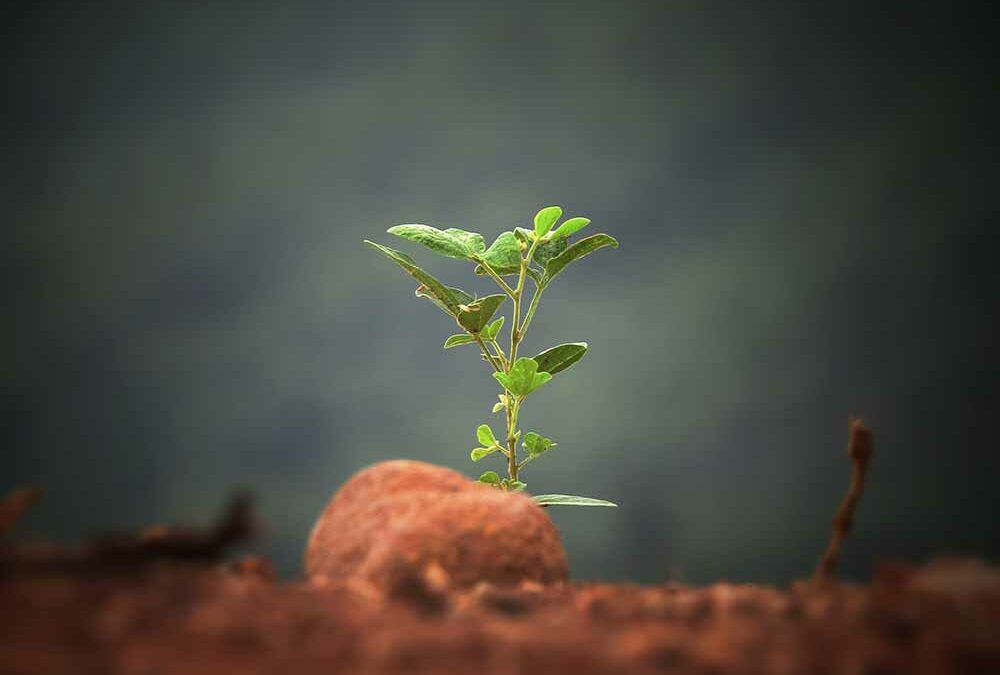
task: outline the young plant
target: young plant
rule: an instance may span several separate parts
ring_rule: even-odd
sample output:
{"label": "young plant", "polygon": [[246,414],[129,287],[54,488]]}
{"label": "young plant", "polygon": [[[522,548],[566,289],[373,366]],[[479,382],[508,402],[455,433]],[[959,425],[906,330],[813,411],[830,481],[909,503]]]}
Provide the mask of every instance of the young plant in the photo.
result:
{"label": "young plant", "polygon": [[[527,486],[519,477],[525,466],[555,447],[557,443],[533,430],[523,434],[518,427],[519,414],[526,399],[530,394],[579,361],[588,349],[584,342],[560,344],[531,357],[519,356],[519,350],[536,312],[543,292],[569,264],[603,247],[618,247],[618,241],[606,234],[595,234],[570,244],[569,238],[590,223],[588,218],[574,217],[557,224],[563,213],[559,206],[548,206],[535,215],[532,229],[519,228],[501,233],[488,248],[482,235],[454,228],[443,230],[420,224],[406,224],[389,228],[388,233],[419,243],[444,256],[473,263],[476,275],[489,275],[503,292],[478,298],[460,289],[446,286],[419,266],[406,254],[374,242],[364,240],[418,280],[416,296],[429,300],[454,319],[463,331],[448,338],[443,345],[445,349],[474,344],[502,389],[493,408],[494,414],[503,411],[506,422],[506,435],[498,440],[489,424],[479,424],[476,434],[479,445],[470,452],[474,463],[494,454],[505,458],[507,475],[504,479],[495,471],[485,471],[478,481],[506,490],[519,491]],[[617,506],[609,501],[571,495],[534,496],[541,505]],[[509,323],[497,312],[509,297],[513,305]],[[506,322],[509,329],[509,344],[506,352],[500,344],[500,333]],[[532,280],[534,290],[525,310],[526,279]],[[519,457],[518,442],[524,450],[523,459]]]}

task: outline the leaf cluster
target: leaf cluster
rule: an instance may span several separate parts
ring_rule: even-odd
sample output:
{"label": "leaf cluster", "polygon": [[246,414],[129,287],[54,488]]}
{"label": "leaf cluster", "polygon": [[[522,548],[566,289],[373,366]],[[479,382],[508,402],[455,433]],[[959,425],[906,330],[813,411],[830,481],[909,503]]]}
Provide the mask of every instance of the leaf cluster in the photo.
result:
{"label": "leaf cluster", "polygon": [[[511,491],[523,490],[527,485],[519,479],[520,469],[559,444],[532,430],[523,435],[524,459],[519,459],[517,442],[523,437],[517,421],[522,404],[529,395],[581,360],[589,348],[585,342],[564,343],[545,350],[533,357],[518,356],[518,350],[538,307],[543,292],[567,266],[602,248],[619,246],[617,240],[601,232],[570,243],[569,238],[590,224],[588,218],[574,217],[558,223],[564,212],[556,205],[538,210],[530,228],[518,227],[500,233],[488,247],[482,234],[455,228],[442,229],[422,224],[404,224],[389,228],[387,232],[421,245],[442,256],[472,263],[475,274],[491,276],[502,292],[479,298],[459,288],[446,286],[405,253],[371,241],[364,241],[417,280],[416,297],[427,299],[455,321],[461,332],[449,336],[444,343],[444,349],[477,344],[483,360],[493,369],[493,376],[502,388],[492,412],[504,412],[507,425],[506,438],[498,439],[488,424],[479,425],[476,432],[478,444],[469,455],[475,463],[495,454],[506,458],[508,476],[504,479],[495,471],[487,471],[478,478],[481,482]],[[603,500],[567,495],[545,495],[534,498],[541,504],[611,505]],[[508,298],[512,301],[509,348],[505,351],[499,338],[506,322],[505,315],[496,316]],[[526,298],[526,278],[534,283],[534,293],[522,317],[523,302]]]}

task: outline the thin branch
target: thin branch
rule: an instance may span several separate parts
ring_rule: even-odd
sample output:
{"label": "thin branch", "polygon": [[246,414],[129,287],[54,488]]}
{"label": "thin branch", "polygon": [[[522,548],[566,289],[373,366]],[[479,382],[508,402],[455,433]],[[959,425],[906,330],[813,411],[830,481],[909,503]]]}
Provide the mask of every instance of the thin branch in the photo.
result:
{"label": "thin branch", "polygon": [[515,292],[491,266],[483,259],[480,258],[476,261],[509,297],[514,298]]}
{"label": "thin branch", "polygon": [[873,452],[871,431],[865,426],[860,418],[855,418],[850,421],[850,432],[848,446],[848,454],[853,466],[848,492],[839,507],[833,520],[833,529],[828,546],[814,574],[814,581],[819,582],[831,579],[836,569],[844,541],[852,528],[855,510],[862,496],[868,468]]}
{"label": "thin branch", "polygon": [[0,574],[8,570],[24,572],[55,570],[102,571],[112,569],[140,568],[144,565],[165,559],[209,562],[219,559],[230,546],[251,539],[259,529],[253,510],[253,503],[249,493],[241,492],[231,498],[225,510],[213,526],[202,529],[162,526],[148,528],[137,534],[113,534],[101,536],[80,547],[50,546],[43,549],[10,547],[6,550],[0,549]]}
{"label": "thin branch", "polygon": [[13,529],[29,509],[40,500],[43,490],[35,486],[26,486],[9,491],[0,501],[0,536],[5,535]]}
{"label": "thin branch", "polygon": [[525,281],[527,269],[541,240],[536,238],[528,249],[526,256],[520,260],[520,267],[517,285],[514,291],[513,301],[514,305],[511,330],[510,363],[512,364],[516,361],[518,345],[521,341],[523,337],[520,312],[522,304]]}
{"label": "thin branch", "polygon": [[505,373],[508,367],[506,356],[503,350],[495,338],[488,340],[488,343],[494,348],[495,352],[495,356],[499,361]]}
{"label": "thin branch", "polygon": [[538,305],[542,293],[545,287],[543,286],[536,286],[536,288],[526,314],[524,321],[523,321],[520,329],[520,333],[522,337],[526,334],[528,328],[532,320]]}
{"label": "thin branch", "polygon": [[483,357],[489,362],[496,372],[503,372],[503,369],[492,354],[488,350],[484,342],[479,334],[472,334],[475,340],[481,349]]}

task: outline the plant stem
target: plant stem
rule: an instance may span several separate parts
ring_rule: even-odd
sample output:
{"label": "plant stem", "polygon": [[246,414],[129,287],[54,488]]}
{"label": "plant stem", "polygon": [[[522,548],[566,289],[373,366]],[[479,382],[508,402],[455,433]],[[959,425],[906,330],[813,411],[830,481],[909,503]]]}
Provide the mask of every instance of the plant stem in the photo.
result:
{"label": "plant stem", "polygon": [[520,323],[520,311],[527,269],[541,240],[536,238],[532,243],[525,257],[520,260],[520,266],[517,286],[514,290],[514,311],[511,332],[511,339],[510,362],[512,364],[517,360],[517,348],[519,343],[523,337],[523,333]]}
{"label": "plant stem", "polygon": [[528,308],[524,321],[519,331],[522,337],[526,332],[532,320],[538,305],[540,298],[545,287],[544,285],[538,285],[536,289]]}
{"label": "plant stem", "polygon": [[473,334],[474,339],[480,347],[483,355],[492,366],[496,372],[504,372],[504,368],[499,364],[494,356],[490,353],[480,335],[476,334]]}
{"label": "plant stem", "polygon": [[[517,481],[518,469],[516,442],[517,415],[519,407],[519,400],[508,391],[506,394],[507,398],[507,434],[508,456],[508,479]],[[514,297],[514,307],[512,319],[510,354],[508,364],[508,371],[517,358],[517,350],[519,342],[518,327],[520,312],[520,304],[523,287],[524,266],[522,261],[521,276]]]}
{"label": "plant stem", "polygon": [[507,411],[508,431],[507,439],[508,451],[507,455],[508,461],[508,478],[513,481],[518,479],[518,473],[519,467],[517,459],[516,446],[516,435],[515,431],[517,424],[517,420],[520,404],[520,399],[513,397],[508,392],[508,407]]}
{"label": "plant stem", "polygon": [[[526,254],[520,261],[518,281],[511,297],[514,305],[512,320],[509,358],[506,367],[507,372],[517,360],[518,346],[523,337],[526,326],[520,326],[520,314],[527,269],[541,240],[537,237],[531,245]],[[518,480],[519,463],[517,457],[517,422],[521,399],[513,396],[507,391],[507,414],[508,478],[512,481]],[[538,294],[537,290],[529,308],[529,314],[526,319],[526,324],[530,321],[530,317],[537,305]]]}
{"label": "plant stem", "polygon": [[512,318],[512,322],[510,344],[510,355],[509,360],[512,365],[517,358],[517,351],[520,340],[518,326],[520,319],[520,311],[522,290],[519,286],[513,299],[514,305]]}
{"label": "plant stem", "polygon": [[483,268],[487,273],[509,297],[514,298],[515,292],[503,279],[488,263],[481,259],[477,259],[478,264],[483,267]]}
{"label": "plant stem", "polygon": [[488,341],[493,347],[496,353],[496,357],[500,362],[503,368],[503,371],[506,372],[509,366],[505,355],[502,349],[496,339],[492,339]]}

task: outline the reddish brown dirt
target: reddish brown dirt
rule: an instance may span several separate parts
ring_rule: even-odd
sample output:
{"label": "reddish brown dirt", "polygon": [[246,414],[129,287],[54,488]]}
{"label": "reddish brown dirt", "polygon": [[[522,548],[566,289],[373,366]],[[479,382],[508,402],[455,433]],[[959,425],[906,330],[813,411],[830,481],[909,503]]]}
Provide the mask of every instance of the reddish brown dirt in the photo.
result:
{"label": "reddish brown dirt", "polygon": [[306,574],[312,579],[342,580],[355,577],[383,589],[400,566],[423,570],[431,565],[442,582],[458,589],[484,581],[507,584],[529,581],[548,583],[568,579],[568,564],[558,533],[545,511],[526,495],[504,492],[469,480],[451,469],[408,460],[381,462],[358,473],[335,494],[315,525],[306,552]]}
{"label": "reddish brown dirt", "polygon": [[317,585],[271,582],[267,564],[250,561],[234,566],[197,566],[190,563],[151,563],[132,570],[8,570],[0,581],[0,672],[9,675],[45,673],[360,673],[476,673],[482,675],[523,673],[692,673],[721,675],[731,673],[1000,673],[1000,571],[971,561],[940,562],[921,569],[886,566],[871,585],[829,584],[819,588],[802,585],[785,590],[761,586],[720,584],[704,588],[563,583],[545,587],[531,582],[509,589],[486,584],[462,591],[448,591],[432,573],[413,574],[411,567],[398,567],[384,594],[362,581]]}
{"label": "reddish brown dirt", "polygon": [[[0,675],[64,673],[128,675],[236,673],[465,674],[734,674],[883,675],[889,673],[1000,673],[1000,570],[971,560],[940,561],[921,568],[884,565],[870,585],[804,581],[787,589],[721,583],[705,588],[552,582],[565,576],[565,558],[552,522],[529,499],[475,486],[456,474],[421,463],[380,464],[349,481],[323,514],[309,548],[310,580],[279,584],[268,561],[252,558],[233,564],[214,562],[225,548],[252,535],[257,528],[249,498],[238,495],[215,525],[202,530],[158,526],[137,534],[98,538],[77,547],[12,545],[3,538],[38,494],[19,490],[0,503]],[[525,537],[518,529],[542,533]]]}

